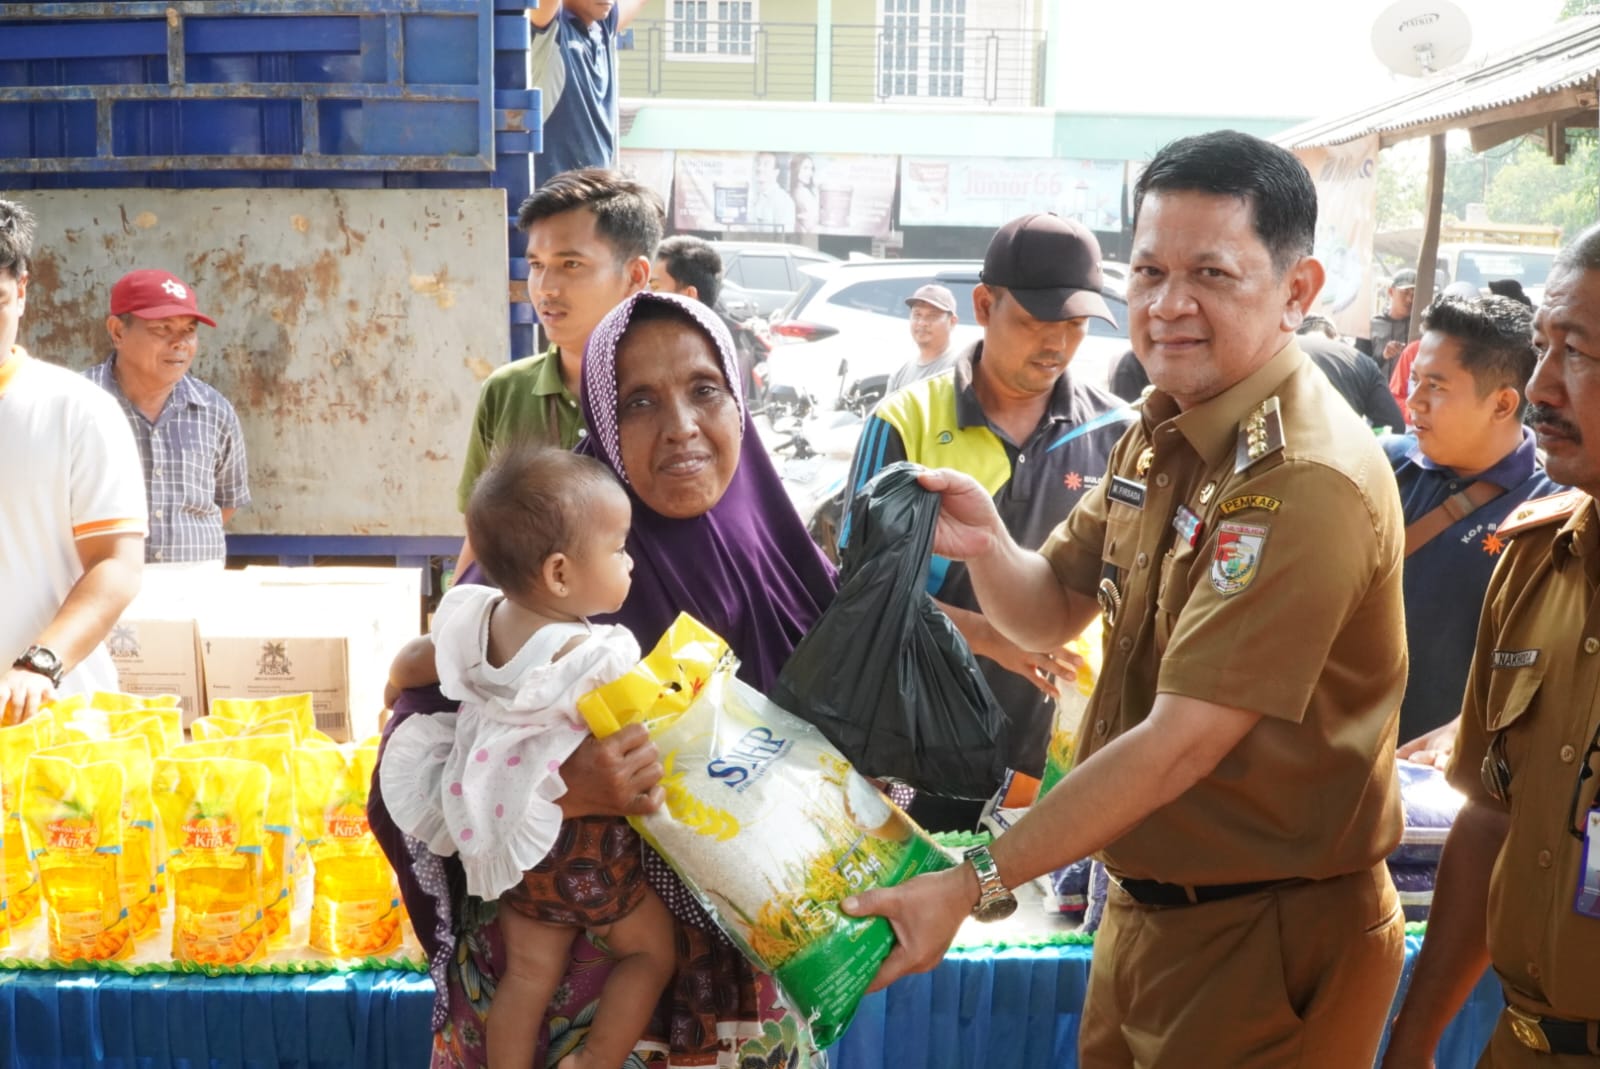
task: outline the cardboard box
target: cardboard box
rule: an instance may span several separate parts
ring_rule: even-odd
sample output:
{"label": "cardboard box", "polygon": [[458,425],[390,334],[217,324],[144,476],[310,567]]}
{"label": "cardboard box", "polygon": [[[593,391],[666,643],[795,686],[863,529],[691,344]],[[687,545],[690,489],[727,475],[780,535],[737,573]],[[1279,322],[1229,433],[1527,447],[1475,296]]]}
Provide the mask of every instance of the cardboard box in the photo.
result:
{"label": "cardboard box", "polygon": [[379,733],[383,689],[393,656],[419,629],[421,574],[419,569],[341,567],[337,568],[251,568],[228,574],[198,616],[207,701],[214,697],[259,697],[302,692],[312,692],[317,727],[339,741],[357,741]]}
{"label": "cardboard box", "polygon": [[105,642],[118,672],[120,690],[139,695],[177,695],[181,698],[182,721],[186,728],[203,710],[202,700],[204,693],[198,630],[194,619],[140,619],[125,615],[113,628]]}
{"label": "cardboard box", "polygon": [[373,731],[360,732],[359,717],[352,714],[348,641],[342,637],[276,637],[208,635],[201,640],[205,670],[206,702],[222,698],[259,698],[310,692],[317,729],[342,742],[365,737]]}

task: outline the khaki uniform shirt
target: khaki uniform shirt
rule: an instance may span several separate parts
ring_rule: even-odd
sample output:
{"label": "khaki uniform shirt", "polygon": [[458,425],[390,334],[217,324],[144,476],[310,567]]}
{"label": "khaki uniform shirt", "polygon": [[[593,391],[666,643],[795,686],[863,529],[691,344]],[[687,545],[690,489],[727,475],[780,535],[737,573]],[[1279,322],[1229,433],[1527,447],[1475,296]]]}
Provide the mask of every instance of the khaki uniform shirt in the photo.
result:
{"label": "khaki uniform shirt", "polygon": [[[1526,504],[1511,514],[1500,532],[1511,540],[1488,588],[1463,707],[1457,747],[1448,770],[1449,781],[1472,800],[1510,812],[1510,829],[1492,875],[1488,906],[1488,938],[1491,960],[1514,1001],[1533,1011],[1575,1019],[1600,1019],[1600,989],[1595,970],[1600,960],[1600,921],[1573,911],[1584,845],[1567,830],[1578,830],[1595,800],[1598,776],[1587,778],[1573,813],[1573,791],[1600,723],[1600,517],[1590,497],[1575,492]],[[1486,785],[1485,757],[1508,773],[1508,802],[1495,798]]]}
{"label": "khaki uniform shirt", "polygon": [[[1320,879],[1371,869],[1398,843],[1402,824],[1395,765],[1397,718],[1406,672],[1401,581],[1403,531],[1398,496],[1389,464],[1372,434],[1292,342],[1245,381],[1182,414],[1170,397],[1152,390],[1142,403],[1142,418],[1115,447],[1106,479],[1051,536],[1042,550],[1065,587],[1087,595],[1112,585],[1121,604],[1107,629],[1104,666],[1085,716],[1076,759],[1082,761],[1148,717],[1157,693],[1167,692],[1252,711],[1263,717],[1210,775],[1103,851],[1104,862],[1120,876],[1199,886],[1296,877]],[[1189,515],[1200,524],[1179,532]]]}

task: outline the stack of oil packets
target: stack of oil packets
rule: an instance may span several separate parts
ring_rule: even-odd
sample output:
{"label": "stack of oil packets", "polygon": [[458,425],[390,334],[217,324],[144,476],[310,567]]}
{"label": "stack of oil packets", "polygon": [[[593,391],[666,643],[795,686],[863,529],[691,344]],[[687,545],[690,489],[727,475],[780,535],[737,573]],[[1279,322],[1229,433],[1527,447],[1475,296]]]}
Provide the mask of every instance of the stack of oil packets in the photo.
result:
{"label": "stack of oil packets", "polygon": [[30,721],[0,731],[0,958],[5,964],[207,970],[329,967],[362,959],[380,964],[421,967],[421,953],[403,920],[395,877],[366,824],[366,800],[379,740],[341,746],[313,729],[310,695],[212,702],[211,715],[193,722],[193,742],[184,742],[176,700],[102,693],[58,702]]}

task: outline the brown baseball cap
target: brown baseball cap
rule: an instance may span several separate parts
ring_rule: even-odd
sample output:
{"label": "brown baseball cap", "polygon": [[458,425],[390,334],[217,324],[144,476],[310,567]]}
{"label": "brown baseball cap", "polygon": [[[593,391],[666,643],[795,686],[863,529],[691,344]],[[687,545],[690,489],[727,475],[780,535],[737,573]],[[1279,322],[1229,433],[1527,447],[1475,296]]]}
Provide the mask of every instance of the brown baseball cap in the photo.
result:
{"label": "brown baseball cap", "polygon": [[925,284],[917,289],[904,303],[909,307],[917,303],[924,303],[953,316],[957,313],[955,299],[951,291],[944,286],[936,284]]}
{"label": "brown baseball cap", "polygon": [[1034,213],[1004,224],[990,240],[980,278],[985,285],[1005,287],[1031,316],[1044,322],[1092,316],[1117,324],[1102,296],[1101,252],[1095,234],[1082,224],[1050,213]]}

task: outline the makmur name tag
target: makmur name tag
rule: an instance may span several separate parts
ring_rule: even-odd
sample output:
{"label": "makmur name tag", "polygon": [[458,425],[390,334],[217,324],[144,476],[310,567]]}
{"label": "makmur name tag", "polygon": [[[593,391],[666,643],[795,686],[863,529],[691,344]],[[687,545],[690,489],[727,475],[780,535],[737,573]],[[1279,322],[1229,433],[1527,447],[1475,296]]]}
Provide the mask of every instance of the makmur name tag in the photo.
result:
{"label": "makmur name tag", "polygon": [[1112,480],[1107,492],[1109,499],[1137,509],[1143,510],[1146,493],[1146,485],[1120,476],[1113,476]]}
{"label": "makmur name tag", "polygon": [[1531,667],[1536,663],[1541,651],[1537,649],[1527,649],[1523,650],[1493,650],[1491,664],[1493,669],[1503,669]]}

